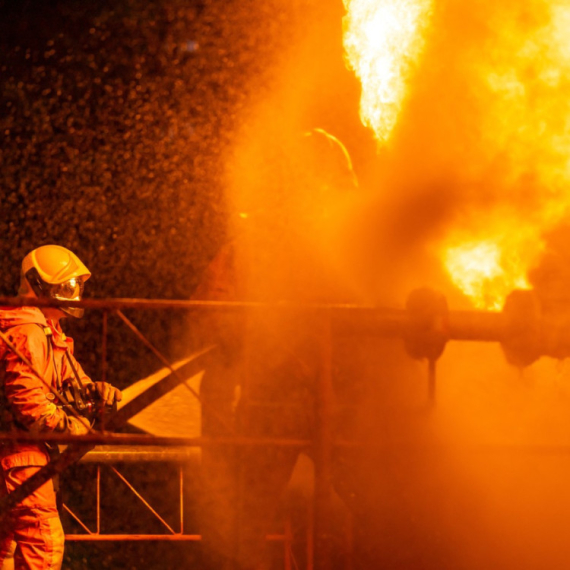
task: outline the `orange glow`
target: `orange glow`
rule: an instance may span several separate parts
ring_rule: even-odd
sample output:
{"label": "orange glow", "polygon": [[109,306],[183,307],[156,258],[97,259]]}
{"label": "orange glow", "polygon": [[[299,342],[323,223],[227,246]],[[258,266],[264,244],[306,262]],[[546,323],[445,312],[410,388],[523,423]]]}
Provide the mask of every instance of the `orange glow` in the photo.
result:
{"label": "orange glow", "polygon": [[389,139],[396,123],[408,88],[407,81],[413,66],[418,60],[424,45],[422,32],[431,8],[432,0],[343,0],[347,13],[343,21],[345,57],[348,67],[352,69],[362,82],[362,91],[360,104],[360,114],[363,124],[373,129],[378,140],[385,142]]}
{"label": "orange glow", "polygon": [[488,241],[465,243],[459,246],[448,249],[445,254],[445,266],[463,292],[471,298],[475,306],[481,309],[500,310],[508,293],[514,289],[528,289],[529,285],[526,279],[524,263],[517,263],[518,260],[505,260],[502,248],[498,242]]}
{"label": "orange glow", "polygon": [[[372,128],[379,143],[385,143],[392,136],[392,162],[398,170],[389,173],[390,181],[406,180],[413,171],[413,183],[418,192],[435,178],[450,179],[456,186],[449,192],[455,202],[437,245],[440,259],[454,282],[479,308],[500,309],[506,294],[515,287],[528,287],[526,276],[531,266],[537,263],[545,235],[567,217],[570,204],[570,18],[570,4],[561,0],[535,0],[531,2],[431,3],[426,0],[345,0],[344,41],[348,65],[362,81],[361,121]],[[392,135],[398,123],[398,139]]]}
{"label": "orange glow", "polygon": [[[507,193],[515,194],[511,207],[512,214],[499,221],[489,221],[488,227],[473,233],[464,244],[458,247],[444,247],[445,265],[453,280],[472,300],[476,307],[490,309],[500,309],[506,295],[514,288],[530,288],[525,276],[541,252],[543,234],[554,227],[567,214],[570,203],[570,138],[569,133],[570,111],[564,77],[570,70],[570,7],[553,1],[546,10],[547,4],[536,3],[533,26],[510,23],[497,40],[493,58],[484,59],[477,64],[478,75],[486,90],[485,109],[482,115],[481,133],[490,156],[504,153],[509,164],[503,178],[498,180]],[[508,240],[486,241],[496,231],[510,236]],[[528,205],[529,186],[535,195],[533,204]]]}

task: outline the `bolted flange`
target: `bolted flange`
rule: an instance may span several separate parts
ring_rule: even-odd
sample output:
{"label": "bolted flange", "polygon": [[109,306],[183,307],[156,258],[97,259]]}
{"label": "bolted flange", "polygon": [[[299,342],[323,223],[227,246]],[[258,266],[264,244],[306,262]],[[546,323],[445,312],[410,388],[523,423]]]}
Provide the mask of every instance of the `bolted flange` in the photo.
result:
{"label": "bolted flange", "polygon": [[443,294],[428,288],[422,288],[412,291],[408,298],[406,305],[409,321],[404,333],[404,342],[406,350],[410,356],[416,359],[426,359],[430,361],[435,361],[442,355],[449,337],[449,311],[446,299]]}

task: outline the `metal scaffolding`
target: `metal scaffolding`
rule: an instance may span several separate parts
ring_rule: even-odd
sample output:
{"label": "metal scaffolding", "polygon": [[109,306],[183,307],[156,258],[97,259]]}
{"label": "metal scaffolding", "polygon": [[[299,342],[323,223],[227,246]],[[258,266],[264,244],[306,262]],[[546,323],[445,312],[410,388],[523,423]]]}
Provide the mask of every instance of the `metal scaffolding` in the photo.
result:
{"label": "metal scaffolding", "polygon": [[[31,485],[26,484],[0,503],[4,513],[30,491],[79,460],[100,463],[122,481],[164,526],[167,532],[158,535],[102,534],[100,526],[100,491],[101,465],[96,468],[96,528],[92,529],[65,505],[65,509],[86,533],[66,535],[68,541],[138,540],[199,541],[199,534],[186,534],[184,523],[184,461],[191,455],[190,448],[224,444],[239,446],[283,446],[312,449],[315,466],[315,494],[308,516],[307,569],[331,570],[331,537],[332,453],[335,446],[360,446],[362,442],[334,440],[332,427],[333,405],[332,338],[338,335],[368,335],[402,338],[410,356],[427,361],[427,397],[434,400],[436,393],[435,361],[441,356],[447,341],[501,342],[510,362],[525,365],[542,355],[561,357],[570,354],[570,316],[535,309],[536,301],[532,292],[514,291],[503,312],[465,311],[449,311],[439,295],[428,290],[420,290],[411,294],[407,308],[400,310],[348,305],[322,305],[300,306],[288,304],[271,305],[270,309],[276,311],[302,310],[314,314],[320,324],[320,371],[317,383],[315,436],[313,440],[273,438],[246,438],[237,434],[215,438],[177,438],[130,434],[114,434],[108,431],[122,426],[135,414],[205,366],[216,352],[209,346],[181,369],[175,370],[165,357],[123,313],[124,309],[233,312],[241,313],[269,307],[260,303],[119,299],[60,301],[24,298],[0,298],[0,306],[76,306],[103,311],[102,348],[102,368],[104,381],[107,368],[108,314],[116,314],[132,333],[172,372],[107,420],[101,432],[72,437],[52,434],[39,437],[24,433],[1,435],[0,440],[35,441],[54,441],[70,445],[64,453],[40,472]],[[166,522],[143,496],[118,470],[112,463],[124,461],[163,461],[178,464],[180,515],[178,527],[174,528]],[[290,555],[292,538],[290,522],[286,521],[283,532],[266,538],[284,542],[285,568],[292,568]],[[95,445],[107,446],[91,452]],[[200,399],[200,395],[193,391],[193,397]]]}

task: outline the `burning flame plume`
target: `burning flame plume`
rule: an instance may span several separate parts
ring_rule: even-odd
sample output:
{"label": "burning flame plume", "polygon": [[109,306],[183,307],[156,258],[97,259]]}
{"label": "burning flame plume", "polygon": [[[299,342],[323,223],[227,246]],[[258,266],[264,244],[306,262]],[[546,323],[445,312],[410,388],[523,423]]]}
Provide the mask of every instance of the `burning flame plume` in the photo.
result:
{"label": "burning flame plume", "polygon": [[[436,246],[452,281],[480,308],[499,309],[512,287],[528,287],[525,276],[537,262],[545,246],[545,236],[568,216],[570,200],[570,4],[562,0],[533,0],[509,3],[482,0],[474,3],[440,0],[432,5],[426,0],[345,0],[344,41],[348,65],[362,81],[361,121],[372,127],[379,144],[391,139],[392,164],[401,165],[401,178],[412,164],[418,191],[436,175],[454,181],[452,213],[446,218],[447,230]],[[408,141],[430,141],[420,149],[405,148]],[[394,125],[398,124],[398,137],[394,137]],[[411,102],[403,111],[403,100]],[[429,39],[424,39],[429,24]]]}
{"label": "burning flame plume", "polygon": [[[557,225],[567,213],[570,202],[570,130],[570,107],[567,96],[568,80],[564,78],[570,71],[570,7],[563,2],[544,1],[529,4],[525,24],[510,23],[494,40],[493,58],[481,59],[476,67],[477,75],[473,78],[485,87],[486,95],[481,131],[490,156],[503,154],[508,165],[500,188],[511,202],[510,213],[503,217],[496,212],[487,218],[487,225],[478,229],[470,239],[476,238],[480,240],[471,257],[465,254],[473,244],[465,243],[462,247],[448,246],[444,253],[446,267],[452,279],[472,300],[476,307],[499,310],[511,288],[528,288],[526,273],[536,262],[545,246],[542,235]],[[464,233],[462,229],[451,230],[449,242],[454,243],[456,233]],[[487,237],[498,233],[506,237],[491,242]],[[488,274],[486,269],[496,263],[496,272]],[[466,283],[470,281],[479,285],[470,290]]]}
{"label": "burning flame plume", "polygon": [[407,91],[406,80],[414,63],[418,60],[424,44],[421,32],[427,20],[431,7],[432,0],[343,0],[347,13],[343,20],[345,56],[348,65],[362,82],[362,92],[360,104],[360,114],[363,124],[373,129],[378,140],[387,142],[397,122],[400,110]]}
{"label": "burning flame plume", "polygon": [[483,309],[500,310],[502,306],[502,301],[513,288],[522,289],[530,288],[523,267],[511,259],[504,260],[502,249],[496,241],[489,240],[475,243],[468,243],[448,249],[446,253],[445,263],[450,274],[455,276],[455,283],[470,297],[477,308]]}

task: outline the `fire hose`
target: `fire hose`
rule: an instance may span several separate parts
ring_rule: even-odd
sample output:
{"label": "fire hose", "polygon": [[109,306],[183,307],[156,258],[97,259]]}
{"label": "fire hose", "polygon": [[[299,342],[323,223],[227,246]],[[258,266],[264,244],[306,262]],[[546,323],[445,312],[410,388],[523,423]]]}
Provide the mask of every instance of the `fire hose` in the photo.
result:
{"label": "fire hose", "polygon": [[[152,386],[114,413],[110,414],[106,422],[106,428],[117,429],[124,426],[130,419],[153,402],[172,390],[188,378],[204,369],[208,360],[212,357],[215,347],[211,346],[194,354],[191,360]],[[94,444],[70,444],[66,450],[31,477],[14,491],[0,500],[0,519],[8,515],[11,510],[26,497],[69,466],[77,461],[95,446]]]}

